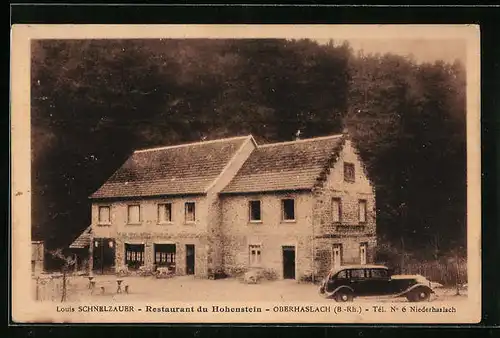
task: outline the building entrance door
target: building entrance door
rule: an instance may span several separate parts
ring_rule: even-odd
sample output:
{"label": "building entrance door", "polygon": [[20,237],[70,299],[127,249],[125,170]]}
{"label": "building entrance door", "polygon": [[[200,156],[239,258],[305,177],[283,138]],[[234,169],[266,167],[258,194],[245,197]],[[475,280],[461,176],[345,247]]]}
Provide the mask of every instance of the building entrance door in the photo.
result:
{"label": "building entrance door", "polygon": [[186,245],[186,274],[189,275],[193,275],[195,272],[195,245]]}
{"label": "building entrance door", "polygon": [[365,243],[361,243],[360,246],[360,264],[364,265],[365,264],[367,263],[367,244]]}
{"label": "building entrance door", "polygon": [[332,268],[336,270],[337,269],[342,265],[342,247],[340,244],[336,244],[333,246],[332,255]]}
{"label": "building entrance door", "polygon": [[284,246],[282,247],[283,253],[283,278],[286,279],[295,279],[295,247],[293,246]]}
{"label": "building entrance door", "polygon": [[93,244],[93,268],[94,272],[103,274],[104,273],[114,272],[115,260],[115,240],[111,238],[95,238]]}

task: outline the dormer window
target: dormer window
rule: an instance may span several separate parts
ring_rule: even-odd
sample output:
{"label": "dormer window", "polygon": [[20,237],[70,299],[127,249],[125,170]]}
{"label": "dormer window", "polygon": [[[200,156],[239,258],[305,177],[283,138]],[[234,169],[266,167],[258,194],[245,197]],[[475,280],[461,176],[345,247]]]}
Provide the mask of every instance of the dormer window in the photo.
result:
{"label": "dormer window", "polygon": [[344,181],[349,182],[354,182],[355,180],[355,167],[353,163],[344,162]]}

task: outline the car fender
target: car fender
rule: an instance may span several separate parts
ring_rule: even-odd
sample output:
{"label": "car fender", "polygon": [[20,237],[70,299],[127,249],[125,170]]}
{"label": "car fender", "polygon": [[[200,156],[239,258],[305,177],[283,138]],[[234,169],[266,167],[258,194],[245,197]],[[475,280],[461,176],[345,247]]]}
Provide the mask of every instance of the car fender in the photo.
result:
{"label": "car fender", "polygon": [[407,295],[409,293],[414,290],[418,288],[423,288],[429,291],[429,293],[435,293],[429,286],[424,284],[419,283],[414,285],[413,285],[404,291],[398,294],[394,295],[394,297],[398,297]]}
{"label": "car fender", "polygon": [[342,285],[338,287],[331,292],[326,291],[326,287],[325,289],[325,293],[326,297],[330,297],[334,295],[339,291],[343,289],[349,290],[349,292],[351,292],[354,296],[354,291],[351,287],[344,285]]}

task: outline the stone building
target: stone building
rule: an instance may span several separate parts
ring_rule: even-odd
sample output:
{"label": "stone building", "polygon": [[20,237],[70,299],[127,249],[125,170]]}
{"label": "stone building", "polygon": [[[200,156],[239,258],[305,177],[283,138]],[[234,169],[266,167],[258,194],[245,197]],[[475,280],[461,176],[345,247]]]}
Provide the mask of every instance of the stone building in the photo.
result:
{"label": "stone building", "polygon": [[130,270],[139,269],[152,270],[159,266],[165,266],[179,274],[192,274],[204,278],[219,270],[231,275],[253,268],[264,270],[281,278],[303,279],[323,276],[330,268],[341,264],[368,263],[373,260],[373,250],[376,244],[375,225],[375,199],[374,190],[347,134],[271,144],[257,145],[252,136],[247,136],[135,151],[127,161],[92,196],[92,222],[90,231],[89,264],[95,272],[118,271],[125,266]]}
{"label": "stone building", "polygon": [[147,271],[159,266],[164,266],[180,274],[193,274],[204,278],[217,267],[223,266],[220,247],[220,211],[218,194],[235,174],[256,146],[254,139],[250,136],[240,137],[135,151],[127,161],[92,196],[92,244],[90,248],[90,265],[95,272],[120,271],[125,265],[129,270],[136,270],[142,266]]}
{"label": "stone building", "polygon": [[376,244],[375,213],[375,199],[374,190],[348,136],[343,134],[295,141],[263,145],[254,150],[236,176],[221,192],[222,210],[222,228],[224,248],[224,268],[229,273],[250,267],[261,268],[281,278],[313,280],[323,276],[333,267],[343,264],[365,264],[373,260],[373,250]]}

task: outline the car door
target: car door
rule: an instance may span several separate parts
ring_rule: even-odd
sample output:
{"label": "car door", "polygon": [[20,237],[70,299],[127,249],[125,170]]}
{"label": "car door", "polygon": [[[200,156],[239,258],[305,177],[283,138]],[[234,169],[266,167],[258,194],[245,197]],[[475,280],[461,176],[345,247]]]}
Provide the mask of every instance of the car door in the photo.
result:
{"label": "car door", "polygon": [[390,278],[388,270],[380,268],[373,269],[369,269],[368,272],[369,283],[369,287],[367,287],[367,294],[374,295],[385,295],[391,293],[390,284]]}
{"label": "car door", "polygon": [[350,286],[354,291],[355,295],[359,295],[359,296],[368,294],[369,292],[369,287],[367,283],[368,281],[366,274],[366,269],[361,268],[357,269],[351,269],[349,272],[349,276]]}
{"label": "car door", "polygon": [[332,292],[338,287],[344,285],[349,285],[349,281],[348,277],[347,272],[346,270],[343,270],[339,272],[330,276],[327,282],[327,286],[326,289],[328,292]]}

